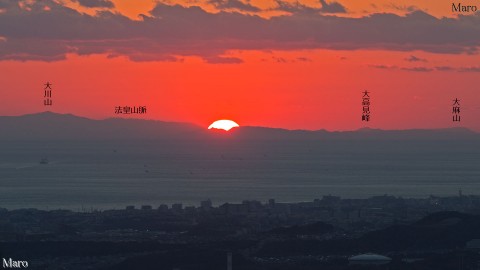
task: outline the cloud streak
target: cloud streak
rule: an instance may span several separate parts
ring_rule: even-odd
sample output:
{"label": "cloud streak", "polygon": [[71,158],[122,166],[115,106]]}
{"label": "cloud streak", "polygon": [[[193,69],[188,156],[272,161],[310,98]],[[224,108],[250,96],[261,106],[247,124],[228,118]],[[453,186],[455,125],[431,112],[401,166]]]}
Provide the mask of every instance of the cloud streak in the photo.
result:
{"label": "cloud streak", "polygon": [[241,1],[237,0],[209,0],[208,2],[213,5],[218,9],[224,10],[233,9],[250,12],[257,12],[261,11],[261,9],[248,3],[245,3]]}
{"label": "cloud streak", "polygon": [[308,6],[303,4],[299,2],[292,3],[281,0],[276,0],[277,6],[276,10],[287,12],[293,14],[298,14],[317,15],[323,13],[346,13],[346,8],[338,2],[334,2],[328,3],[324,0],[320,0],[321,7],[320,8]]}
{"label": "cloud streak", "polygon": [[480,72],[480,66],[459,67],[445,66],[437,66],[432,68],[428,67],[399,67],[394,65],[390,65],[372,64],[373,65],[368,65],[368,67],[377,69],[390,70],[399,70],[413,72],[423,72],[442,71],[446,71],[467,72]]}
{"label": "cloud streak", "polygon": [[[234,12],[221,11],[217,13],[210,13],[196,6],[188,7],[158,3],[150,13],[142,16],[143,20],[135,21],[116,13],[108,11],[98,12],[96,16],[84,14],[50,0],[26,2],[22,8],[16,0],[0,0],[0,6],[6,11],[0,14],[0,36],[4,38],[0,44],[0,59],[53,61],[64,59],[67,53],[76,53],[81,55],[104,54],[115,56],[126,56],[135,61],[174,61],[185,56],[198,56],[211,63],[241,63],[241,59],[225,57],[229,50],[289,50],[322,49],[345,50],[367,49],[378,50],[411,51],[418,50],[435,53],[456,54],[462,53],[476,54],[480,45],[480,15],[460,16],[456,19],[448,18],[436,18],[422,11],[415,11],[404,16],[392,14],[375,14],[359,18],[349,18],[326,15],[317,10],[300,7],[304,12],[294,12],[290,15],[285,15],[268,18]],[[330,8],[334,11],[342,11],[331,2],[319,9]],[[229,5],[238,5],[238,1],[220,1]]]}
{"label": "cloud streak", "polygon": [[404,61],[411,62],[429,62],[426,59],[417,57],[413,55],[411,55],[403,60],[406,60]]}
{"label": "cloud streak", "polygon": [[77,2],[82,6],[90,8],[114,8],[114,3],[108,0],[75,0],[75,2]]}

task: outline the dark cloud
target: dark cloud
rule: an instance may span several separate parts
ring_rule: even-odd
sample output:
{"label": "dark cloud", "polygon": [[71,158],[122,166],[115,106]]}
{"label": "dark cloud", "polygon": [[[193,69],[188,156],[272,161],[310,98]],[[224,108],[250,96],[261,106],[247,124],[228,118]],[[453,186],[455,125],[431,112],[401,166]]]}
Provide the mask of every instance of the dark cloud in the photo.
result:
{"label": "dark cloud", "polygon": [[239,58],[231,57],[222,57],[214,56],[212,57],[206,57],[205,59],[207,63],[216,64],[238,64],[243,63],[243,60]]}
{"label": "dark cloud", "polygon": [[476,54],[480,43],[480,14],[455,18],[437,18],[421,11],[416,11],[403,16],[392,14],[378,14],[357,18],[347,18],[321,14],[318,10],[303,6],[292,6],[305,12],[273,17],[268,19],[257,16],[232,12],[221,11],[217,13],[210,13],[196,6],[188,7],[158,3],[150,13],[141,17],[141,21],[134,21],[120,14],[108,11],[100,12],[94,17],[63,6],[52,0],[25,2],[27,6],[21,7],[15,0],[0,0],[0,5],[4,6],[5,12],[0,13],[0,36],[6,39],[0,43],[0,59],[26,60],[31,59],[53,61],[64,58],[67,53],[76,53],[81,55],[100,54],[126,56],[135,61],[175,61],[185,56],[198,56],[211,63],[239,63],[238,59],[223,57],[228,50],[299,50],[318,49],[351,50],[363,49],[405,51],[423,51],[436,53],[455,54],[463,53]]}
{"label": "dark cloud", "polygon": [[417,72],[430,72],[434,70],[435,69],[424,67],[405,67],[401,68],[401,70]]}
{"label": "dark cloud", "polygon": [[239,0],[209,0],[209,3],[214,5],[216,8],[221,9],[236,9],[241,11],[256,12],[261,11],[261,9],[248,3],[245,3]]}
{"label": "dark cloud", "polygon": [[344,6],[337,2],[334,2],[328,3],[324,0],[320,0],[320,2],[322,5],[322,7],[320,11],[324,13],[346,13],[346,10]]}
{"label": "dark cloud", "polygon": [[289,62],[288,60],[282,57],[272,57],[272,59],[278,63],[285,63]]}
{"label": "dark cloud", "polygon": [[[313,62],[313,60],[309,58],[305,57],[299,57],[288,59],[288,58],[273,56],[271,56],[271,60],[270,61],[282,64],[287,63],[292,63],[305,62],[303,63],[309,62]],[[269,62],[269,60],[267,59],[261,59],[262,62]]]}
{"label": "dark cloud", "polygon": [[434,68],[436,69],[434,70],[441,71],[451,71],[455,70],[455,68],[448,66],[438,66]]}
{"label": "dark cloud", "polygon": [[399,11],[408,12],[413,12],[420,9],[418,9],[416,6],[409,5],[411,6],[403,5],[397,5],[393,3],[390,4],[386,6],[392,8]]}
{"label": "dark cloud", "polygon": [[425,67],[401,67],[385,65],[380,65],[376,64],[378,65],[369,65],[369,67],[378,69],[391,70],[397,70],[397,69],[405,71],[418,72],[422,72],[443,71],[447,71],[466,72],[480,72],[480,66],[466,67],[461,67],[441,66],[437,66],[433,68]]}
{"label": "dark cloud", "polygon": [[459,72],[480,72],[480,66],[477,66],[473,67],[463,67],[458,69]]}
{"label": "dark cloud", "polygon": [[398,69],[398,67],[397,66],[383,65],[379,65],[375,64],[373,65],[369,65],[369,67],[378,69],[391,70]]}
{"label": "dark cloud", "polygon": [[311,15],[322,13],[345,13],[346,11],[345,7],[340,4],[341,3],[335,2],[328,3],[324,0],[319,0],[321,6],[320,8],[312,7],[303,4],[299,2],[292,3],[281,0],[276,0],[277,6],[276,10],[278,10],[294,14],[313,14]]}
{"label": "dark cloud", "polygon": [[427,62],[427,60],[422,58],[417,57],[413,55],[411,55],[403,60],[406,60],[404,61],[413,62]]}
{"label": "dark cloud", "polygon": [[114,8],[114,3],[108,0],[74,0],[74,1],[79,3],[82,6],[90,8]]}
{"label": "dark cloud", "polygon": [[[62,60],[66,59],[66,53],[74,53],[74,49],[67,46],[65,44],[50,40],[46,40],[30,39],[26,40],[20,39],[6,39],[0,43],[0,60],[15,60],[22,61],[35,60],[49,62]],[[41,44],[41,46],[36,46],[36,44]]]}
{"label": "dark cloud", "polygon": [[369,67],[378,69],[391,70],[399,70],[415,72],[430,72],[434,70],[435,69],[424,67],[400,67],[393,65],[369,65]]}
{"label": "dark cloud", "polygon": [[441,66],[439,66],[434,68],[438,71],[449,71],[466,72],[480,72],[480,66],[462,67]]}
{"label": "dark cloud", "polygon": [[311,62],[313,61],[309,58],[305,57],[297,57],[296,60],[300,62]]}
{"label": "dark cloud", "polygon": [[280,0],[276,0],[277,6],[276,10],[282,11],[294,14],[300,13],[301,14],[316,14],[320,12],[320,8],[315,8],[304,5],[299,2],[291,3],[284,1]]}

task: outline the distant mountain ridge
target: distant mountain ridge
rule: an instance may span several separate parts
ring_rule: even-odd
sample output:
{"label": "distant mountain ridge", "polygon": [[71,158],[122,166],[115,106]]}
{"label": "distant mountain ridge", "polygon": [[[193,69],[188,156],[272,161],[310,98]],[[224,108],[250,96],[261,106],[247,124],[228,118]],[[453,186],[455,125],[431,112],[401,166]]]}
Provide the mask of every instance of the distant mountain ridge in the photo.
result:
{"label": "distant mountain ridge", "polygon": [[110,118],[102,120],[95,120],[77,116],[70,114],[61,114],[50,112],[42,112],[42,113],[22,115],[23,116],[0,116],[0,139],[9,140],[47,140],[51,139],[60,140],[99,140],[122,139],[167,139],[172,138],[181,139],[193,133],[198,133],[202,131],[201,128],[192,124],[184,123],[166,122],[150,120],[132,119]]}
{"label": "distant mountain ridge", "polygon": [[456,139],[467,140],[480,140],[480,134],[465,128],[427,129],[395,130],[385,130],[365,128],[354,131],[333,131],[319,130],[315,131],[303,130],[291,130],[276,128],[245,126],[233,129],[227,135],[225,131],[211,130],[189,123],[167,122],[153,120],[110,118],[102,120],[95,120],[68,114],[61,114],[50,112],[41,113],[18,116],[0,116],[0,140],[131,140],[140,139],[149,140],[207,140],[211,139],[246,140],[287,140],[291,141],[316,140],[452,140]]}

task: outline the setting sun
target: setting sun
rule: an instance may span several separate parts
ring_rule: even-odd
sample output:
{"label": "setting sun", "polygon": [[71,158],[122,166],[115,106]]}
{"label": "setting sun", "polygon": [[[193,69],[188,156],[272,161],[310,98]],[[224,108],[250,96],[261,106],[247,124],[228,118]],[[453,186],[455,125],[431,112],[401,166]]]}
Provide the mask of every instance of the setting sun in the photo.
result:
{"label": "setting sun", "polygon": [[218,120],[214,122],[207,128],[209,129],[213,129],[211,128],[218,129],[222,129],[226,131],[228,131],[233,128],[235,127],[239,127],[239,126],[236,122],[229,120]]}

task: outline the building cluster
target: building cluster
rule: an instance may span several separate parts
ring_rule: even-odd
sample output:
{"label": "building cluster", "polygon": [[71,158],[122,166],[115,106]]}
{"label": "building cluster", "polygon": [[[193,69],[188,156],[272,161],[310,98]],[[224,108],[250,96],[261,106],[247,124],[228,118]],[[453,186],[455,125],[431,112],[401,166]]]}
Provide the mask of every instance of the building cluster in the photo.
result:
{"label": "building cluster", "polygon": [[[159,249],[169,247],[157,245],[172,245],[188,254],[191,246],[206,246],[202,249],[216,249],[225,241],[232,243],[250,241],[256,248],[247,249],[241,253],[253,263],[260,265],[272,265],[282,263],[305,263],[313,260],[326,263],[341,259],[347,262],[355,253],[308,256],[291,255],[281,257],[268,255],[267,243],[279,243],[298,240],[305,241],[341,241],[360,238],[366,234],[395,225],[410,224],[421,219],[430,214],[442,211],[459,211],[472,214],[480,214],[480,196],[464,196],[460,192],[459,196],[448,197],[404,198],[386,195],[360,199],[343,199],[337,196],[327,195],[309,202],[287,203],[271,199],[265,202],[246,200],[240,203],[226,203],[219,205],[214,205],[211,200],[202,201],[198,206],[184,206],[179,203],[170,205],[162,204],[158,206],[144,205],[138,206],[130,205],[120,210],[95,210],[87,211],[20,209],[14,210],[0,209],[0,253],[2,243],[25,243],[25,247],[30,248],[30,243],[51,243],[55,246],[62,242],[75,243],[105,243],[119,249],[125,245],[128,250],[117,256],[108,254],[103,257],[102,265],[118,263],[129,256],[137,256],[135,252],[129,253],[133,243],[152,243],[148,247]],[[73,264],[78,265],[78,258],[70,260],[68,256],[56,258],[49,257],[35,258],[37,264],[50,264],[52,260],[66,260],[61,262],[69,270]],[[383,262],[389,261],[382,255],[367,255],[351,259],[349,264],[360,264],[371,259],[382,258]],[[273,244],[279,253],[283,253],[281,245]],[[475,240],[468,245],[477,247]]]}
{"label": "building cluster", "polygon": [[[354,232],[364,233],[365,231],[378,229],[393,224],[407,224],[431,213],[442,211],[460,211],[473,214],[480,214],[480,196],[466,196],[461,195],[452,197],[404,198],[387,195],[377,196],[364,199],[343,199],[337,196],[327,195],[309,202],[285,203],[271,199],[266,202],[247,200],[240,203],[225,203],[215,207],[210,199],[203,201],[197,206],[183,206],[180,202],[170,205],[162,204],[157,207],[146,205],[137,206],[129,205],[123,210],[96,210],[77,212],[66,210],[57,210],[45,211],[34,209],[0,210],[0,241],[17,240],[33,240],[66,237],[74,238],[79,235],[92,238],[101,237],[98,232],[105,237],[134,238],[147,234],[166,235],[170,232],[189,229],[193,226],[206,225],[212,228],[234,221],[241,220],[241,224],[232,225],[225,228],[249,232],[269,230],[276,227],[307,224],[321,221]],[[75,233],[61,233],[70,231]]]}

